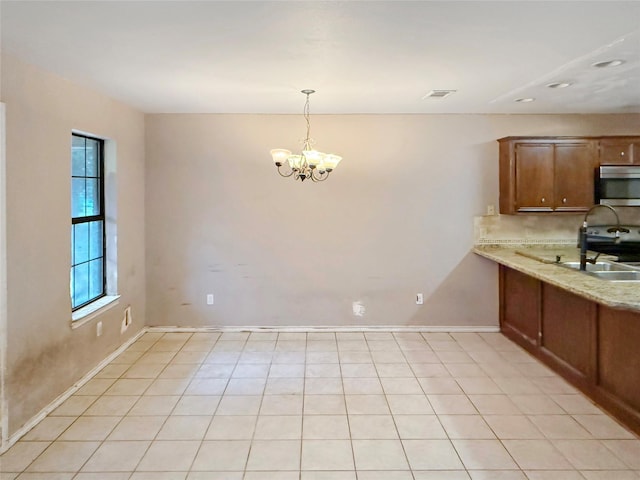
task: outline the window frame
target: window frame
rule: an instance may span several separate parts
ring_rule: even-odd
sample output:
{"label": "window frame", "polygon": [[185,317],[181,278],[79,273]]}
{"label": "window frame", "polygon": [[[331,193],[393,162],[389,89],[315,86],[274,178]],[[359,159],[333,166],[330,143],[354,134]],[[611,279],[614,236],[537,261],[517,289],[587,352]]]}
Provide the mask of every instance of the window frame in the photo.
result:
{"label": "window frame", "polygon": [[[86,134],[73,131],[71,137],[72,142],[71,169],[71,179],[72,185],[74,178],[93,179],[97,178],[99,193],[98,197],[100,205],[99,214],[95,215],[74,217],[72,211],[71,216],[71,223],[72,227],[71,232],[71,244],[75,246],[74,237],[74,226],[82,223],[101,222],[102,226],[102,250],[101,254],[102,264],[102,288],[99,294],[90,298],[85,302],[74,307],[71,287],[70,294],[73,313],[107,296],[107,273],[106,216],[105,191],[105,159],[104,155],[105,145],[104,139]],[[80,176],[73,174],[73,141],[74,137],[85,139],[85,169],[86,167],[86,140],[91,140],[97,142],[98,146],[97,177],[90,176],[86,175]],[[90,258],[83,262],[74,263],[73,252],[72,253],[70,274],[74,267],[82,264],[92,262]],[[87,289],[89,289],[89,276],[87,282]],[[73,197],[73,185],[70,191]],[[71,286],[74,292],[76,286]]]}

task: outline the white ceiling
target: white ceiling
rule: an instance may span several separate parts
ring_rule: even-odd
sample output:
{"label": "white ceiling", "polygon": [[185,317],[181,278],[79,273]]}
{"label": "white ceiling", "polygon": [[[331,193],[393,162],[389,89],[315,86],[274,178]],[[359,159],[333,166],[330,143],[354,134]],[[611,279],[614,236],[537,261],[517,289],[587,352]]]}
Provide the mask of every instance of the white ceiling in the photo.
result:
{"label": "white ceiling", "polygon": [[[147,112],[276,113],[301,113],[305,97],[298,91],[307,87],[318,91],[311,99],[311,113],[579,113],[640,112],[640,2],[596,1],[467,1],[349,1],[345,2],[261,1],[137,1],[1,1],[0,6],[2,48],[7,52]],[[454,89],[458,92],[444,99],[422,99],[431,89]],[[592,68],[594,62],[623,58],[627,62],[615,68]],[[562,80],[574,83],[566,89],[550,89],[544,85]],[[536,97],[534,103],[514,103],[515,98]]]}

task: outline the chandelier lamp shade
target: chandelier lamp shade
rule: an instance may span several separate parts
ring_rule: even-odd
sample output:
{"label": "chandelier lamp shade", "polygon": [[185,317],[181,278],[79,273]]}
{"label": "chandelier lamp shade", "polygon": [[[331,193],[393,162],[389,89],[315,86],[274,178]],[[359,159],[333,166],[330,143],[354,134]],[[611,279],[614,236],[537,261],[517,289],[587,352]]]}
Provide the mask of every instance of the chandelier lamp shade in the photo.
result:
{"label": "chandelier lamp shade", "polygon": [[273,160],[277,168],[279,174],[284,177],[289,177],[293,176],[294,179],[303,181],[310,178],[313,182],[325,181],[343,158],[334,154],[329,154],[318,151],[312,148],[314,141],[310,137],[309,96],[316,91],[307,89],[301,91],[306,97],[306,101],[304,107],[304,116],[306,123],[307,130],[301,154],[293,154],[290,150],[278,148],[270,151]]}

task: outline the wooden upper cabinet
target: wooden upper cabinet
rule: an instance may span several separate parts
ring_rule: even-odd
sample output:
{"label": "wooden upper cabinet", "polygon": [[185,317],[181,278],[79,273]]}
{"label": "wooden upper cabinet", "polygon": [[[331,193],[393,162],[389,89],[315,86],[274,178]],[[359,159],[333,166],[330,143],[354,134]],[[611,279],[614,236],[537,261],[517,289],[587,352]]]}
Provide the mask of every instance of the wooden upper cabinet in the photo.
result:
{"label": "wooden upper cabinet", "polygon": [[554,185],[554,153],[552,144],[540,144],[520,143],[515,146],[515,187],[516,207],[518,211],[552,211],[553,207]]}
{"label": "wooden upper cabinet", "polygon": [[595,175],[598,162],[596,141],[589,139],[558,137],[508,137],[499,140],[500,148],[500,214],[578,212],[585,211],[593,205]]}
{"label": "wooden upper cabinet", "polygon": [[640,138],[636,137],[624,137],[618,138],[599,139],[599,164],[604,165],[629,164],[640,164]]}
{"label": "wooden upper cabinet", "polygon": [[594,142],[577,142],[555,145],[555,177],[554,181],[555,187],[555,211],[579,211],[586,210],[595,203],[595,191],[594,187],[596,170],[598,166]]}

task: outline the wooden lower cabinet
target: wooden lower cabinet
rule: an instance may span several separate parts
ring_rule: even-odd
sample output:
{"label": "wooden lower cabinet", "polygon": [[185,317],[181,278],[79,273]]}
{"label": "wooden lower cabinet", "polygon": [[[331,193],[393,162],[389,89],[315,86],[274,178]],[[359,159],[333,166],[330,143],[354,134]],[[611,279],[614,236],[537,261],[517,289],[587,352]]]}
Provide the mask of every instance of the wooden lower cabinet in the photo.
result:
{"label": "wooden lower cabinet", "polygon": [[[504,266],[500,266],[500,319],[501,331],[509,338],[527,350],[551,368],[634,431],[640,435],[640,312],[609,308]],[[534,334],[536,324],[539,330]]]}
{"label": "wooden lower cabinet", "polygon": [[[512,269],[500,267],[500,286],[502,294],[500,296],[500,320],[501,330],[509,336],[519,337],[520,341],[524,343],[525,348],[529,349],[537,346],[540,329],[540,282],[532,277]],[[508,294],[504,291],[508,288]]]}
{"label": "wooden lower cabinet", "polygon": [[549,356],[549,360],[559,363],[558,368],[566,368],[569,375],[575,375],[585,380],[594,378],[596,367],[596,358],[595,351],[596,343],[595,326],[597,311],[597,307],[595,303],[559,288],[543,282],[542,287],[541,332],[541,340],[540,345],[541,353]]}
{"label": "wooden lower cabinet", "polygon": [[[613,309],[600,305],[599,310],[598,327],[597,331],[598,337],[598,385],[603,395],[608,395],[614,403],[614,407],[621,410],[621,414],[629,416],[631,420],[640,426],[640,313],[622,310]],[[632,411],[627,413],[627,407],[631,407]]]}

